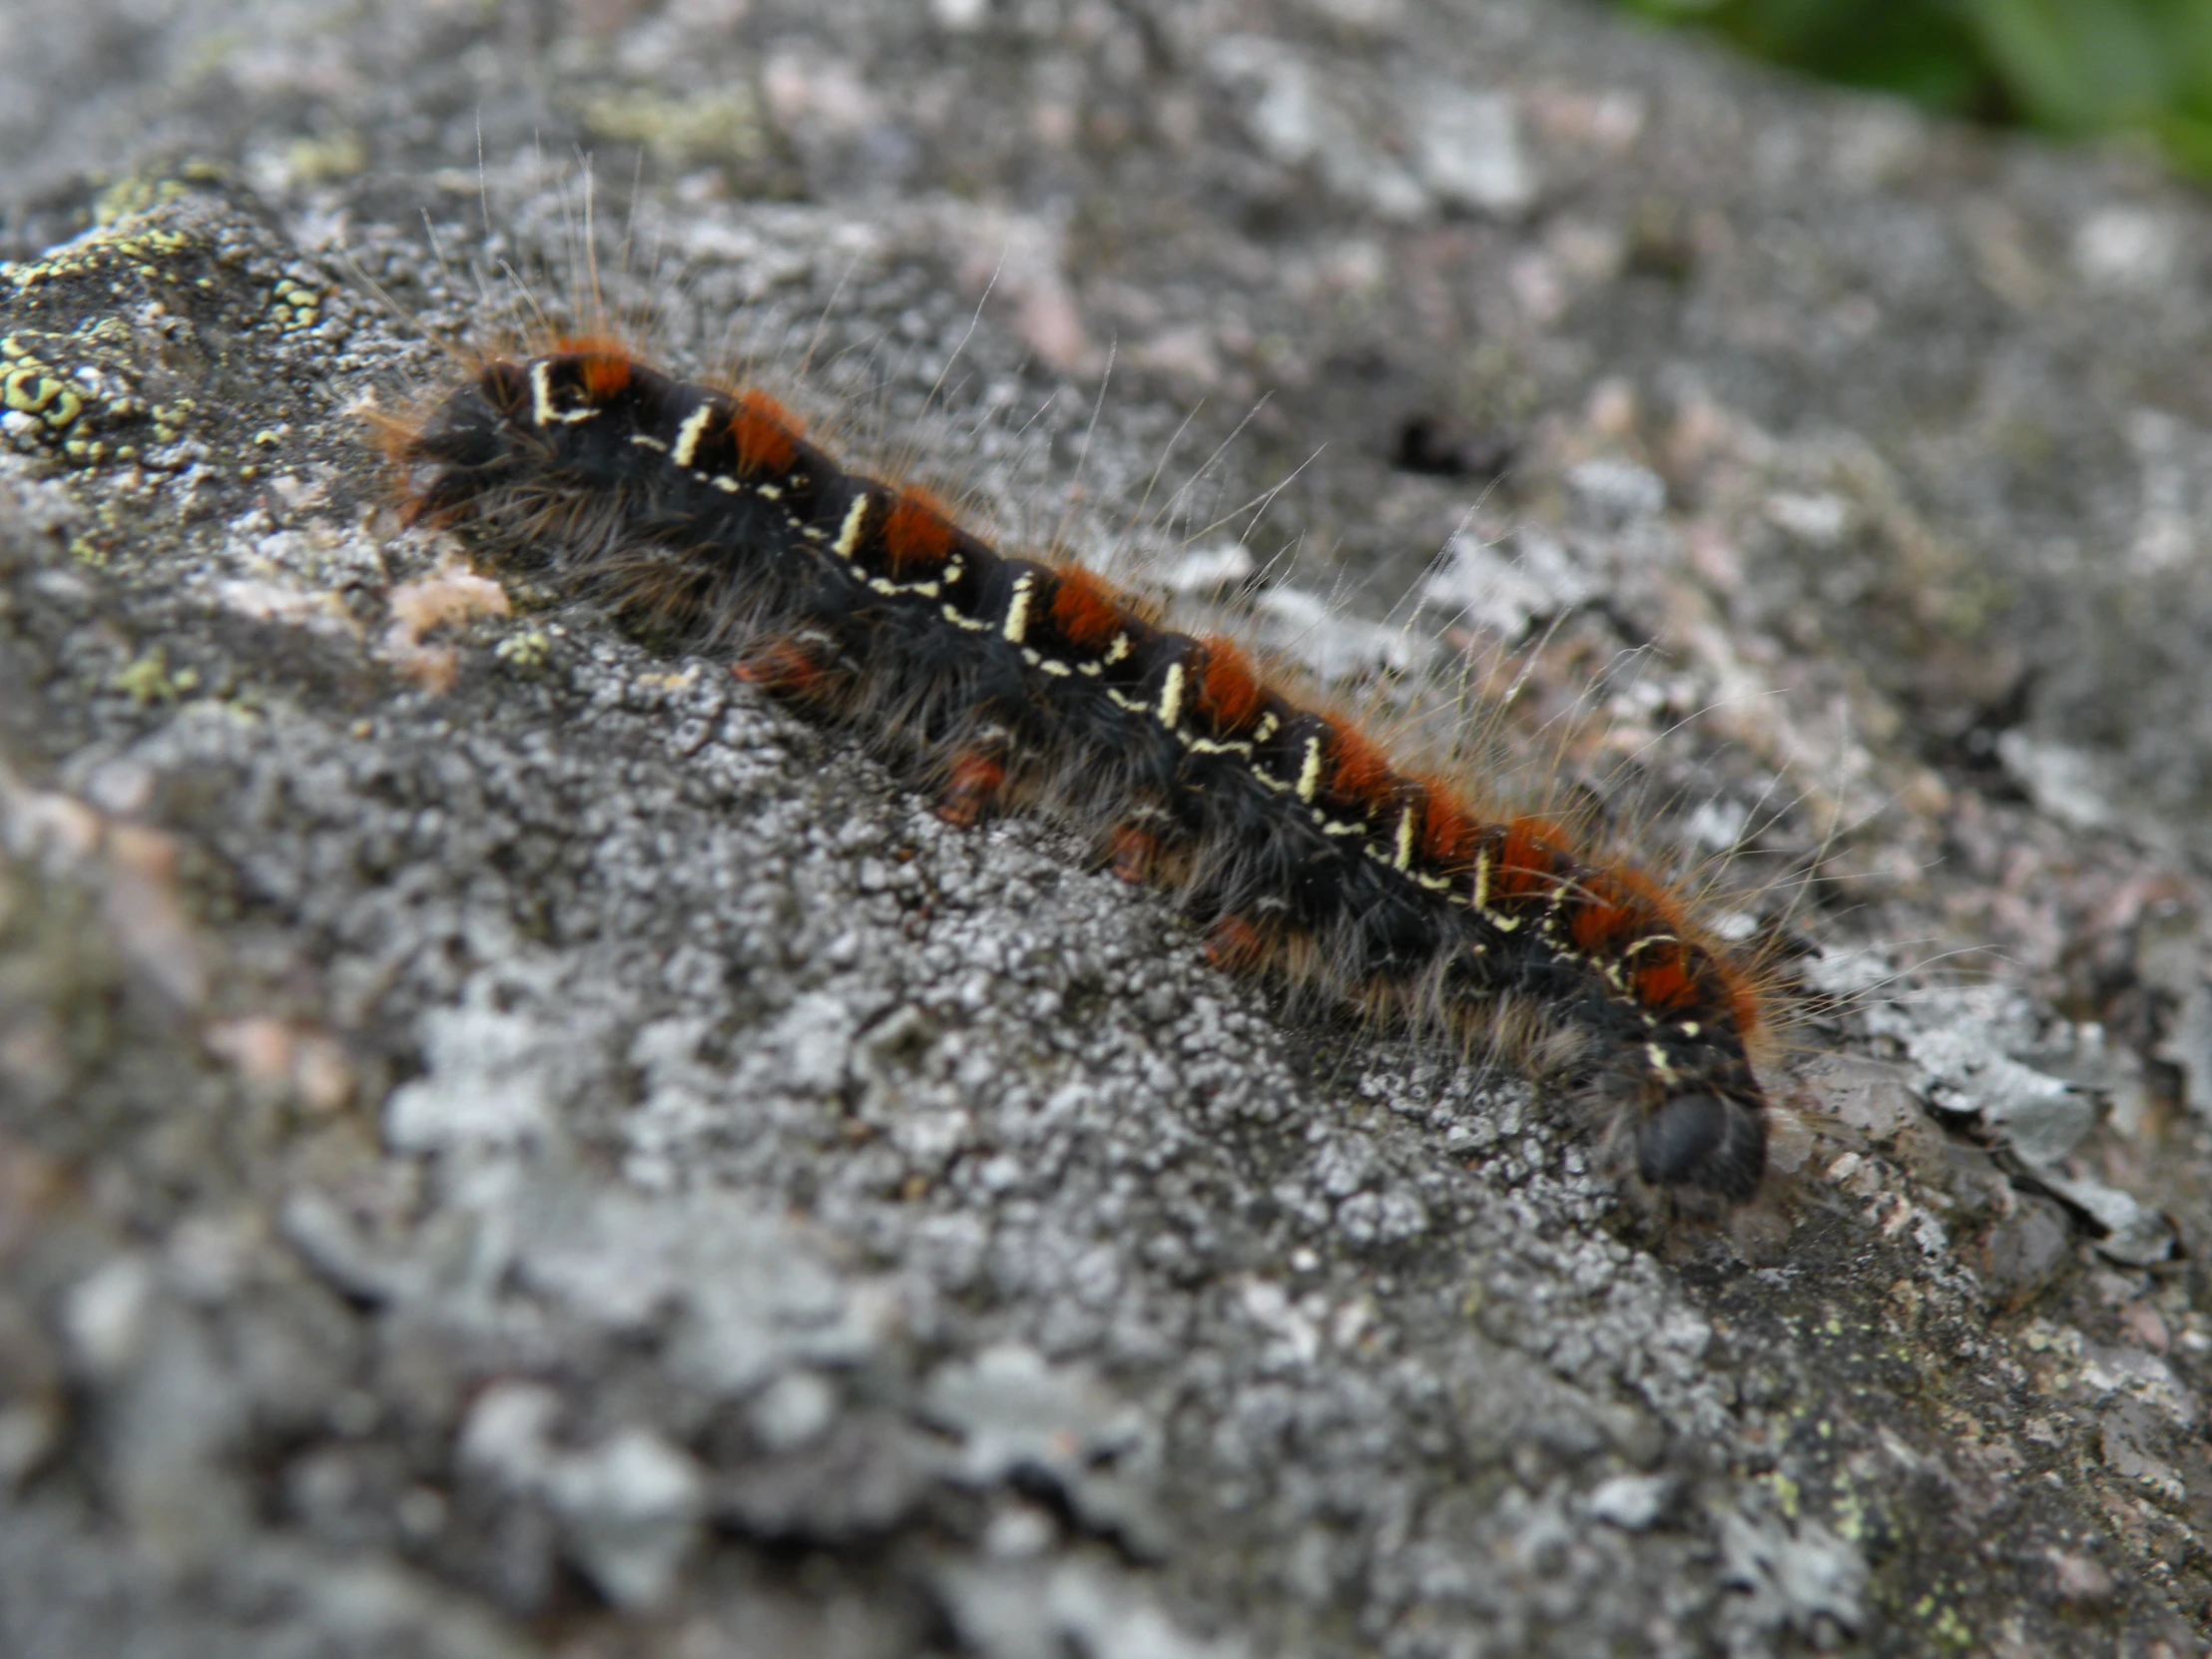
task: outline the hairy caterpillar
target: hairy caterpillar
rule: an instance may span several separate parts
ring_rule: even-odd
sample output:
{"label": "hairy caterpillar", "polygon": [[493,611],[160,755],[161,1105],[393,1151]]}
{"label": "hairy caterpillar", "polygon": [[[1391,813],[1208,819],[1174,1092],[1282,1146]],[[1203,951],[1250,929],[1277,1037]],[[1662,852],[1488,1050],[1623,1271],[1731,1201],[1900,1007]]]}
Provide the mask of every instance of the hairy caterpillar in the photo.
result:
{"label": "hairy caterpillar", "polygon": [[1763,1023],[1749,974],[1656,878],[1598,857],[1546,818],[1486,818],[1442,780],[1403,772],[1351,721],[1299,705],[1224,637],[1184,635],[1075,562],[1007,556],[960,528],[932,496],[845,470],[764,392],[719,390],[664,374],[607,339],[581,336],[534,357],[493,356],[416,420],[381,419],[383,447],[402,470],[410,515],[467,530],[496,555],[538,563],[661,638],[730,662],[738,675],[859,733],[937,792],[941,816],[963,826],[1006,809],[1038,812],[1077,829],[1123,878],[1162,886],[1204,928],[1214,960],[1469,1043],[1482,1038],[1614,1110],[1616,1148],[1645,1184],[1681,1197],[1740,1202],[1757,1189],[1766,1165],[1766,1100],[1749,1056]]}

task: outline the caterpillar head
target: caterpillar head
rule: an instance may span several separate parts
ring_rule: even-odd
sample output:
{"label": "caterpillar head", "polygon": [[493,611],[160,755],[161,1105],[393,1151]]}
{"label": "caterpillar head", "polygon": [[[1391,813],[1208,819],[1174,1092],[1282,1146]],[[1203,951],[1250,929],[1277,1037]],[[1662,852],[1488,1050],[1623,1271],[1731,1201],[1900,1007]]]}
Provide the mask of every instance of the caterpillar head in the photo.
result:
{"label": "caterpillar head", "polygon": [[1637,1171],[1645,1183],[1661,1188],[1697,1187],[1738,1203],[1749,1198],[1758,1186],[1765,1168],[1767,1135],[1763,1113],[1752,1105],[1710,1089],[1671,1095],[1637,1122],[1635,1133]]}

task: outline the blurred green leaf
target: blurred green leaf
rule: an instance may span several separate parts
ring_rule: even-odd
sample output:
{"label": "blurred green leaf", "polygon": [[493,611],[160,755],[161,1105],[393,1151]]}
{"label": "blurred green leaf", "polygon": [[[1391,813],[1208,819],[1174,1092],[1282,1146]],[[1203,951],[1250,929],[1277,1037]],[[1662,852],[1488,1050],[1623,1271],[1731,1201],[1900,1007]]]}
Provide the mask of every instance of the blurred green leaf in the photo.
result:
{"label": "blurred green leaf", "polygon": [[2022,123],[2071,137],[2136,131],[2158,142],[2177,169],[2212,180],[2212,0],[1619,0],[1628,9],[1661,22],[1694,26],[1720,33],[1752,53],[1830,80],[1900,94],[1931,108],[1989,121]]}
{"label": "blurred green leaf", "polygon": [[2170,99],[2166,66],[2161,59],[2158,25],[2145,0],[1968,0],[1982,45],[2016,101],[2033,121],[2057,131],[2086,132],[2147,121]]}

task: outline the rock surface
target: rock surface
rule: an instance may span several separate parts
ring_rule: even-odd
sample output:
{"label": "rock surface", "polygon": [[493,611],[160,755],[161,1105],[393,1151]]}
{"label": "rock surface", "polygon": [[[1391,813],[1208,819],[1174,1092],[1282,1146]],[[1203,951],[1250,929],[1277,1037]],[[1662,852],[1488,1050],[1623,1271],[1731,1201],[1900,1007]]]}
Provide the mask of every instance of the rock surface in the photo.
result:
{"label": "rock surface", "polygon": [[[1093,1655],[2196,1651],[2212,1633],[2212,1462],[2206,1458],[2212,994],[2206,971],[2212,580],[2197,527],[2212,480],[2212,214],[2126,158],[2055,154],[1794,86],[1570,6],[1413,3],[447,6],[80,6],[8,24],[0,506],[0,1652],[31,1654]],[[1116,883],[1047,824],[953,830],[853,743],[395,517],[363,421],[461,373],[449,349],[589,287],[683,366],[753,364],[849,448],[954,489],[1003,529],[1219,606],[1419,741],[1465,743],[1459,683],[1489,712],[1462,764],[1536,773],[1630,825],[1653,862],[1712,873],[1715,912],[1777,943],[1802,1050],[1783,1067],[1771,1196],[1730,1230],[1674,1224],[1623,1203],[1581,1125],[1529,1087],[1219,976],[1169,905]]]}

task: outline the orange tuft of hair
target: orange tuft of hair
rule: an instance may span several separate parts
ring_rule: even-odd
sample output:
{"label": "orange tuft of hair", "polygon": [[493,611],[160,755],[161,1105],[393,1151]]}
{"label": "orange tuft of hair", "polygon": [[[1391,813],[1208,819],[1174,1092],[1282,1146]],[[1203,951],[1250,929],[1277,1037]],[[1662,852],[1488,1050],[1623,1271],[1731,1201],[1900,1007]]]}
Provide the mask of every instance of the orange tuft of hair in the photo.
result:
{"label": "orange tuft of hair", "polygon": [[1717,954],[1715,960],[1724,985],[1725,994],[1739,1034],[1750,1044],[1764,1031],[1764,999],[1758,986],[1724,954]]}
{"label": "orange tuft of hair", "polygon": [[1224,636],[1208,635],[1199,640],[1198,707],[1212,722],[1218,733],[1233,733],[1243,730],[1257,718],[1266,701],[1266,690],[1241,650]]}
{"label": "orange tuft of hair", "polygon": [[1673,1010],[1693,1000],[1696,993],[1695,981],[1689,970],[1686,951],[1677,943],[1653,952],[1651,960],[1635,972],[1634,981],[1639,999],[1648,1006],[1664,1010]]}
{"label": "orange tuft of hair", "polygon": [[1500,893],[1517,895],[1537,888],[1555,869],[1557,859],[1572,842],[1561,825],[1547,818],[1517,817],[1508,821],[1506,837],[1500,849],[1495,878]]}
{"label": "orange tuft of hair", "polygon": [[1329,788],[1337,798],[1375,808],[1384,806],[1398,781],[1390,769],[1384,754],[1349,723],[1332,719],[1327,723],[1331,734]]}
{"label": "orange tuft of hair", "polygon": [[610,397],[620,392],[630,383],[634,373],[634,358],[619,342],[604,335],[563,336],[555,342],[556,351],[579,359],[579,370],[586,393],[595,400]]}
{"label": "orange tuft of hair", "polygon": [[911,488],[901,491],[886,514],[880,537],[894,574],[904,577],[934,569],[945,563],[955,543],[956,532],[938,502],[925,492]]}
{"label": "orange tuft of hair", "polygon": [[351,412],[369,428],[372,445],[389,462],[400,463],[406,460],[423,429],[423,421],[412,414],[394,414],[365,397]]}
{"label": "orange tuft of hair", "polygon": [[1437,781],[1422,778],[1419,783],[1425,794],[1421,831],[1421,849],[1427,861],[1442,869],[1457,869],[1471,864],[1482,828],[1465,806]]}
{"label": "orange tuft of hair", "polygon": [[1113,589],[1101,579],[1078,566],[1068,566],[1055,571],[1055,585],[1049,607],[1051,622],[1063,639],[1084,650],[1101,650],[1128,621]]}
{"label": "orange tuft of hair", "polygon": [[1634,931],[1644,918],[1645,912],[1633,902],[1610,871],[1595,870],[1583,878],[1578,902],[1573,908],[1569,931],[1576,948],[1586,953],[1597,953],[1610,947],[1624,935]]}
{"label": "orange tuft of hair", "polygon": [[741,393],[730,427],[740,469],[748,473],[781,473],[790,471],[797,463],[800,424],[778,400],[756,389]]}

